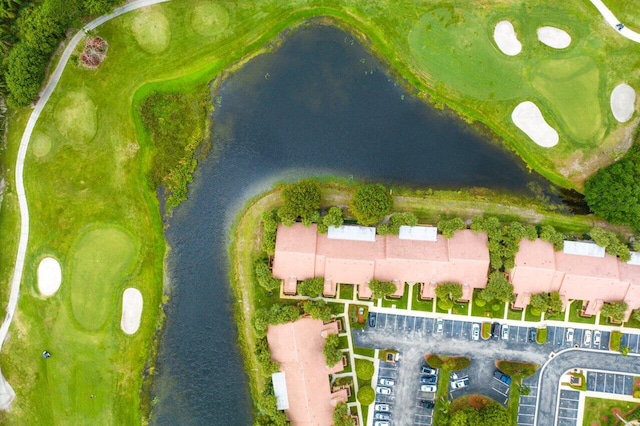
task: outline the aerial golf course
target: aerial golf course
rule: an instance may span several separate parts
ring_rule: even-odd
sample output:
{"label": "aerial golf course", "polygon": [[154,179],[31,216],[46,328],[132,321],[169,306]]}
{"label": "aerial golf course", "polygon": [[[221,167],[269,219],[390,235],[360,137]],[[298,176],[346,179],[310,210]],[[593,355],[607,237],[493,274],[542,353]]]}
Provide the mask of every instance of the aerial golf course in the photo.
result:
{"label": "aerial golf course", "polygon": [[[381,1],[373,2],[339,1],[225,2],[175,0],[123,14],[92,31],[86,37],[98,36],[108,43],[105,60],[93,70],[77,63],[85,44],[81,41],[35,126],[25,160],[24,185],[29,206],[30,232],[18,308],[0,357],[1,371],[18,395],[8,411],[0,413],[0,421],[7,424],[137,424],[145,421],[153,405],[148,392],[153,375],[157,332],[164,320],[162,306],[170,293],[163,287],[166,247],[156,185],[165,184],[177,195],[185,192],[201,150],[196,149],[209,135],[208,117],[215,106],[208,83],[220,80],[258,54],[276,50],[284,31],[317,18],[342,28],[361,40],[411,92],[439,107],[448,107],[470,123],[479,123],[508,149],[514,151],[532,168],[560,187],[582,190],[586,178],[624,155],[637,134],[638,112],[622,123],[611,114],[610,93],[622,82],[640,90],[640,45],[619,36],[609,27],[588,0],[561,3],[543,0],[532,2],[443,1],[439,2]],[[18,147],[32,108],[9,109],[8,142],[1,159],[7,180],[0,221],[3,248],[0,253],[0,309],[4,312],[18,244],[20,217],[14,176]],[[553,147],[540,146],[515,125],[511,115],[517,105],[526,101],[534,102],[560,139]],[[120,327],[124,290],[133,287],[141,292],[144,306],[138,330],[131,335]],[[45,256],[59,261],[63,282],[53,295],[44,297],[38,289],[37,267]],[[523,49],[515,56],[503,54],[494,42],[494,27],[502,20],[511,21]],[[558,27],[570,35],[571,44],[556,50],[538,41],[536,30],[543,26]],[[44,348],[65,362],[39,362]],[[170,122],[186,124],[164,133],[153,124]],[[611,9],[622,16],[631,15],[622,2],[612,1]]]}

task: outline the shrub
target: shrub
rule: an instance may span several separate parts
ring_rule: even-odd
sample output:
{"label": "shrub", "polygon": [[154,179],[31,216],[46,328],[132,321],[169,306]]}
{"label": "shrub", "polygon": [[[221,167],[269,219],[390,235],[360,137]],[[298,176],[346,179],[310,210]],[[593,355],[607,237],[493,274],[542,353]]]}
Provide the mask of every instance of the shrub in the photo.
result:
{"label": "shrub", "polygon": [[532,363],[517,362],[511,361],[497,361],[496,364],[499,370],[510,376],[519,376],[524,378],[528,377],[532,375],[537,371],[540,366],[536,364]]}
{"label": "shrub", "polygon": [[438,299],[447,300],[451,301],[451,307],[453,304],[453,302],[461,298],[463,294],[462,285],[458,283],[452,282],[444,282],[439,284],[438,284],[435,290],[435,293]]}
{"label": "shrub", "polygon": [[616,322],[623,322],[628,306],[626,302],[621,301],[619,302],[610,302],[604,303],[600,311],[600,315],[606,318],[610,318],[612,320]]}
{"label": "shrub", "polygon": [[342,359],[343,355],[342,351],[339,348],[339,338],[337,334],[329,334],[325,340],[325,345],[323,349],[323,353],[325,357],[326,361],[326,365],[329,367],[333,367]]}
{"label": "shrub", "polygon": [[548,332],[546,328],[542,328],[537,330],[536,338],[536,342],[539,344],[545,344],[547,340],[547,334]]}
{"label": "shrub", "polygon": [[483,307],[485,306],[487,302],[486,300],[479,297],[475,297],[474,299],[474,303],[479,307]]}
{"label": "shrub", "polygon": [[325,322],[331,321],[332,316],[332,312],[330,307],[325,301],[321,300],[308,300],[303,304],[303,308],[304,312],[310,315],[314,319],[319,319]]}
{"label": "shrub", "polygon": [[514,288],[512,284],[508,282],[508,281],[502,273],[498,272],[493,272],[489,277],[489,279],[486,288],[481,291],[480,297],[488,301],[497,300],[503,302],[510,302],[514,300],[513,292]]}
{"label": "shrub", "polygon": [[491,323],[485,322],[482,323],[481,334],[482,338],[485,339],[485,340],[490,338],[491,330]]}
{"label": "shrub", "polygon": [[563,248],[564,235],[556,230],[553,226],[549,225],[542,225],[539,234],[541,239],[552,244],[554,246],[554,250],[561,251]]}
{"label": "shrub", "polygon": [[264,259],[260,259],[255,262],[254,268],[256,279],[259,285],[265,289],[266,291],[271,292],[279,288],[282,280],[273,277],[271,270],[268,265]]}
{"label": "shrub", "polygon": [[334,426],[354,426],[355,424],[354,420],[350,415],[349,409],[346,403],[339,403],[336,407],[333,414],[333,418]]}
{"label": "shrub", "polygon": [[319,211],[321,200],[321,191],[318,183],[312,180],[306,179],[296,183],[285,185],[282,190],[281,196],[283,204],[278,211],[278,215],[284,225],[292,225],[299,216],[307,226],[310,222],[319,220]]}
{"label": "shrub", "polygon": [[381,224],[378,228],[378,233],[381,235],[391,234],[392,235],[398,235],[400,230],[400,226],[415,226],[418,222],[417,218],[414,214],[409,212],[403,213],[394,213],[390,218],[388,224]]}
{"label": "shrub", "polygon": [[446,311],[450,310],[453,306],[454,302],[447,298],[443,298],[445,299],[438,299],[437,306],[442,310]]}
{"label": "shrub", "polygon": [[272,257],[275,253],[275,247],[277,232],[278,222],[278,218],[275,211],[272,210],[263,212],[262,217],[262,222],[264,230],[261,247],[263,251]]}
{"label": "shrub", "polygon": [[464,357],[451,357],[444,363],[447,365],[453,370],[457,371],[466,369],[470,366],[471,362],[470,358]]}
{"label": "shrub", "polygon": [[364,406],[367,406],[373,403],[375,399],[375,393],[372,387],[370,386],[364,386],[359,389],[359,390],[357,394],[357,398],[360,403]]}
{"label": "shrub", "polygon": [[330,207],[327,213],[322,219],[322,224],[326,227],[332,226],[337,227],[341,226],[344,222],[343,211],[338,207],[334,206]]}
{"label": "shrub", "polygon": [[373,377],[374,371],[374,365],[371,361],[355,358],[355,367],[356,375],[359,380],[365,381],[369,381]]}
{"label": "shrub", "polygon": [[438,355],[432,354],[430,354],[425,357],[425,359],[428,365],[435,369],[439,369],[443,367],[444,365],[444,361]]}
{"label": "shrub", "polygon": [[314,298],[318,297],[322,294],[324,287],[324,278],[320,277],[315,277],[317,278],[308,279],[301,282],[297,287],[298,293],[301,295]]}
{"label": "shrub", "polygon": [[354,195],[350,203],[349,208],[359,224],[367,226],[375,224],[380,221],[383,217],[390,213],[393,207],[393,198],[387,189],[382,184],[364,184],[355,189]]}
{"label": "shrub", "polygon": [[452,219],[439,221],[437,225],[438,229],[445,238],[450,238],[454,235],[457,230],[462,230],[466,228],[465,222],[460,218],[456,218],[458,217]]}

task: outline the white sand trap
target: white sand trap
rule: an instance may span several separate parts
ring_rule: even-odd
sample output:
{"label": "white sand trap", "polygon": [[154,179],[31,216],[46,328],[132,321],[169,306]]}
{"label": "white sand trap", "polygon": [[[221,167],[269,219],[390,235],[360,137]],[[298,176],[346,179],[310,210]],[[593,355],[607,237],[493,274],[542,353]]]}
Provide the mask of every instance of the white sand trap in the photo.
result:
{"label": "white sand trap", "polygon": [[505,20],[498,23],[494,30],[494,40],[501,51],[505,54],[510,56],[514,56],[520,53],[522,49],[522,46],[518,39],[513,26],[510,22]]}
{"label": "white sand trap", "polygon": [[610,103],[612,112],[616,120],[620,122],[626,122],[631,118],[634,112],[634,106],[636,98],[635,90],[630,86],[625,83],[622,83],[615,87],[611,94]]}
{"label": "white sand trap", "polygon": [[138,330],[140,323],[143,305],[143,298],[141,293],[138,289],[132,288],[127,288],[123,294],[123,299],[121,323],[121,328],[125,333],[130,335],[135,333]]}
{"label": "white sand trap", "polygon": [[514,124],[530,137],[537,145],[544,147],[553,147],[559,142],[559,136],[556,130],[549,125],[545,120],[540,110],[533,102],[525,101],[516,106],[511,114]]}
{"label": "white sand trap", "polygon": [[38,289],[43,296],[51,296],[57,292],[61,284],[61,268],[59,263],[55,258],[47,257],[42,259],[37,270],[37,275]]}
{"label": "white sand trap", "polygon": [[571,36],[565,31],[558,28],[549,26],[537,28],[537,36],[539,41],[548,46],[557,49],[563,49],[568,47],[571,43]]}

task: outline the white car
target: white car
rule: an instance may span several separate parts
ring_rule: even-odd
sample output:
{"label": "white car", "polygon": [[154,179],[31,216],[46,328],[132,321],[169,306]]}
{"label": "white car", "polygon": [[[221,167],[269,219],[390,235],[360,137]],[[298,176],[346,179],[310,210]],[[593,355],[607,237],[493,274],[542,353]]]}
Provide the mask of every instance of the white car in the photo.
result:
{"label": "white car", "polygon": [[458,380],[451,382],[451,388],[455,390],[456,389],[460,389],[465,387],[468,386],[469,382],[469,380],[467,379],[462,379]]}
{"label": "white car", "polygon": [[392,379],[388,378],[380,378],[379,380],[379,384],[385,386],[393,386],[395,383],[396,382]]}
{"label": "white car", "polygon": [[439,317],[436,321],[436,333],[442,333],[443,331],[443,320],[440,318]]}
{"label": "white car", "polygon": [[597,330],[594,333],[593,338],[593,340],[594,346],[600,347],[601,337],[601,332]]}
{"label": "white car", "polygon": [[566,342],[573,343],[574,337],[574,329],[572,328],[567,328],[565,337],[566,341]]}
{"label": "white car", "polygon": [[375,404],[374,407],[375,411],[384,412],[390,412],[390,406],[389,404],[381,403],[379,404]]}
{"label": "white car", "polygon": [[471,336],[472,334],[472,340],[479,340],[480,332],[480,324],[476,323],[472,324],[472,331]]}
{"label": "white car", "polygon": [[509,336],[509,327],[506,323],[505,325],[502,325],[501,332],[501,336],[503,340],[508,340]]}
{"label": "white car", "polygon": [[386,421],[375,421],[374,424],[374,426],[390,426],[390,423]]}
{"label": "white car", "polygon": [[592,335],[592,331],[590,330],[585,330],[583,340],[583,345],[586,346],[590,346],[591,342]]}
{"label": "white car", "polygon": [[380,394],[389,395],[390,395],[392,391],[391,388],[382,386],[377,386],[376,389],[376,393]]}
{"label": "white car", "polygon": [[421,385],[420,390],[420,391],[425,392],[436,392],[437,390],[437,389],[436,385]]}

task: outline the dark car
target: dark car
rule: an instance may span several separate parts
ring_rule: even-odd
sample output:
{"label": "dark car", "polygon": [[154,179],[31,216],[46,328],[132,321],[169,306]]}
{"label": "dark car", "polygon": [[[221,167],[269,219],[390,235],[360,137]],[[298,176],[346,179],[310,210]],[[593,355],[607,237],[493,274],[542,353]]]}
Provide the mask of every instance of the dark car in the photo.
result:
{"label": "dark car", "polygon": [[507,385],[510,385],[511,383],[511,377],[498,370],[495,370],[494,373],[494,377],[498,380],[502,382]]}
{"label": "dark car", "polygon": [[376,326],[376,322],[377,314],[375,313],[370,312],[368,315],[368,321],[369,327],[373,328]]}
{"label": "dark car", "polygon": [[427,365],[422,365],[421,368],[421,373],[424,374],[430,375],[434,375],[436,374],[436,370]]}
{"label": "dark car", "polygon": [[433,409],[435,406],[435,402],[430,400],[420,400],[420,406],[424,408],[431,409]]}
{"label": "dark car", "polygon": [[499,323],[495,322],[493,322],[491,328],[491,337],[494,339],[499,339],[501,334],[501,326]]}
{"label": "dark car", "polygon": [[428,375],[426,376],[422,376],[420,379],[420,383],[423,384],[436,384],[437,380],[437,377],[432,375]]}
{"label": "dark car", "polygon": [[528,332],[528,341],[531,342],[536,342],[537,330],[536,328],[530,328]]}

